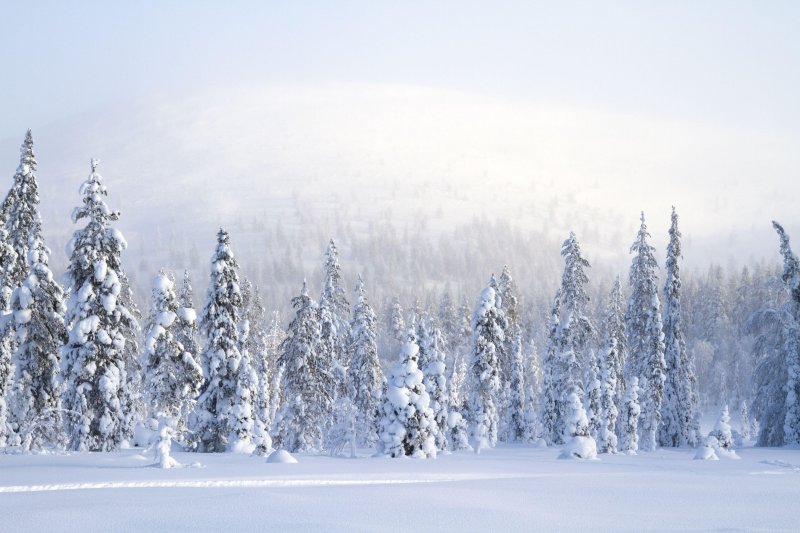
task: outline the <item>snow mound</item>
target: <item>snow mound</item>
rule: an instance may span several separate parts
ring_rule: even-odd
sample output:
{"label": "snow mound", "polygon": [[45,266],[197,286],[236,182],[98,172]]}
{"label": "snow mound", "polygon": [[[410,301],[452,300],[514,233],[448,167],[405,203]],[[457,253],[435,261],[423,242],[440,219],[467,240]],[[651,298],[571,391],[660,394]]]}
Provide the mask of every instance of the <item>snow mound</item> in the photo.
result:
{"label": "snow mound", "polygon": [[272,463],[293,464],[298,463],[297,459],[287,451],[282,449],[275,451],[268,456],[266,462],[268,463]]}
{"label": "snow mound", "polygon": [[715,451],[719,456],[731,459],[742,459],[738,455],[735,450],[731,449],[726,449],[723,447],[721,447]]}
{"label": "snow mound", "polygon": [[596,443],[593,438],[584,436],[574,436],[569,442],[565,444],[559,456],[559,459],[597,459],[597,452]]}
{"label": "snow mound", "polygon": [[699,446],[693,460],[720,460],[713,448],[707,444],[705,445]]}

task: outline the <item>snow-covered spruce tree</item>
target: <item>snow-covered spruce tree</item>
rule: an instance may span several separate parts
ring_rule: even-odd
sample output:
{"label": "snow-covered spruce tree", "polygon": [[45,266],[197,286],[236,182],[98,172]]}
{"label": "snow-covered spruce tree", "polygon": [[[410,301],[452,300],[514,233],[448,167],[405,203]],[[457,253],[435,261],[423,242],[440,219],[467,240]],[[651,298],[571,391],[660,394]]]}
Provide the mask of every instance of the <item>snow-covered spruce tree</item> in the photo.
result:
{"label": "snow-covered spruce tree", "polygon": [[666,263],[666,281],[664,289],[664,299],[663,318],[665,371],[666,379],[664,389],[661,424],[659,428],[659,442],[661,446],[674,447],[686,444],[694,446],[699,443],[696,397],[696,381],[693,362],[687,350],[683,332],[681,302],[681,279],[678,261],[681,257],[680,232],[678,228],[678,216],[673,206]]}
{"label": "snow-covered spruce tree", "polygon": [[572,231],[563,243],[561,253],[565,263],[561,285],[554,304],[554,310],[551,314],[551,323],[547,356],[545,362],[545,395],[543,409],[543,425],[544,437],[548,444],[562,444],[565,433],[565,418],[569,413],[568,398],[574,392],[582,403],[584,399],[582,368],[587,345],[596,332],[588,314],[589,297],[584,286],[589,282],[585,271],[590,265],[582,255],[579,241]]}
{"label": "snow-covered spruce tree", "polygon": [[616,425],[619,412],[616,399],[617,387],[617,364],[618,358],[617,349],[617,341],[612,330],[609,326],[610,319],[606,327],[606,336],[600,362],[600,380],[601,384],[600,407],[600,425],[598,433],[599,453],[616,453],[617,447]]}
{"label": "snow-covered spruce tree", "polygon": [[242,318],[242,299],[237,271],[238,264],[231,249],[229,235],[223,228],[217,232],[217,244],[211,260],[210,278],[207,294],[207,300],[200,317],[200,329],[206,339],[200,358],[206,381],[205,387],[198,399],[191,420],[192,439],[197,452],[225,452],[233,443],[240,447],[241,413],[232,409],[241,399],[238,389],[240,369],[246,370],[247,365],[242,365],[242,355],[240,349],[240,322]]}
{"label": "snow-covered spruce tree", "polygon": [[62,351],[62,364],[64,369],[65,393],[63,398],[70,448],[74,450],[109,451],[118,449],[132,434],[132,421],[130,410],[135,399],[135,391],[131,391],[129,372],[138,373],[138,367],[132,367],[130,353],[138,349],[133,336],[139,327],[132,311],[126,306],[128,289],[121,262],[121,253],[128,246],[121,233],[109,225],[119,219],[119,213],[110,211],[103,198],[107,193],[101,177],[97,172],[97,160],[92,160],[90,177],[82,184],[83,205],[73,210],[72,221],[87,220],[86,227],[75,231],[68,247],[70,258],[67,275],[70,291],[66,321],[70,336]]}
{"label": "snow-covered spruce tree", "polygon": [[563,421],[560,415],[561,395],[564,389],[564,370],[559,357],[559,343],[560,305],[561,293],[560,289],[556,292],[550,312],[548,327],[548,342],[542,366],[543,377],[540,422],[542,437],[548,445],[561,444],[563,435]]}
{"label": "snow-covered spruce tree", "polygon": [[459,317],[453,300],[449,291],[445,291],[443,294],[439,303],[438,316],[438,322],[445,340],[445,345],[443,346],[446,356],[445,364],[448,369],[452,369],[454,365],[454,357],[459,347]]}
{"label": "snow-covered spruce tree", "polygon": [[597,440],[602,423],[602,416],[601,401],[602,389],[601,374],[599,356],[596,350],[589,348],[587,358],[587,369],[585,378],[586,396],[586,408],[590,435]]}
{"label": "snow-covered spruce tree", "polygon": [[[423,382],[430,399],[430,406],[434,415],[435,426],[433,429],[436,446],[438,450],[447,450],[447,428],[449,408],[449,400],[446,377],[445,356],[442,347],[445,343],[443,335],[438,327],[424,328],[426,332],[425,336],[420,336],[419,341],[421,347],[419,364],[424,376]],[[425,324],[428,320],[423,320],[420,324]]]}
{"label": "snow-covered spruce tree", "polygon": [[527,392],[525,370],[525,358],[523,354],[521,333],[517,333],[513,344],[509,402],[507,412],[507,419],[508,440],[520,442],[530,440],[533,432],[529,424],[529,418],[527,414]]}
{"label": "snow-covered spruce tree", "polygon": [[391,337],[400,343],[404,342],[404,336],[406,331],[406,327],[404,317],[404,312],[397,296],[395,296],[392,301],[389,314],[387,316],[387,328]]}
{"label": "snow-covered spruce tree", "polygon": [[523,372],[525,383],[525,407],[526,423],[529,433],[526,440],[533,441],[539,437],[538,423],[539,421],[539,404],[542,394],[542,375],[537,347],[534,340],[530,339],[528,343],[528,347],[524,356],[524,372]]}
{"label": "snow-covered spruce tree", "polygon": [[[185,270],[178,296],[178,305],[176,313],[175,338],[183,347],[184,352],[189,353],[197,364],[200,351],[199,345],[197,339],[197,324],[196,313],[193,294],[193,290],[188,270]],[[204,377],[200,387],[202,390],[204,383]]]}
{"label": "snow-covered spruce tree", "polygon": [[664,360],[664,337],[658,293],[656,271],[658,267],[654,254],[654,249],[647,241],[649,235],[645,222],[644,213],[642,213],[640,228],[631,249],[631,253],[635,254],[631,265],[629,278],[631,290],[626,317],[627,335],[630,353],[628,375],[639,377],[642,387],[646,392],[642,407],[640,430],[641,434],[641,448],[646,451],[654,451],[657,444],[657,434],[661,419],[661,413],[664,390],[666,364]]}
{"label": "snow-covered spruce tree", "polygon": [[512,372],[514,343],[518,332],[521,332],[518,289],[508,266],[505,265],[497,283],[501,305],[501,309],[506,317],[507,324],[505,332],[505,340],[500,363],[501,380],[507,388],[510,384]]}
{"label": "snow-covered spruce tree", "polygon": [[67,340],[67,332],[64,320],[66,310],[63,288],[54,279],[48,265],[50,251],[39,238],[34,235],[28,257],[29,261],[28,276],[14,293],[12,307],[18,346],[14,356],[16,376],[14,381],[16,406],[14,418],[18,426],[20,446],[25,451],[38,450],[48,447],[62,448],[67,444],[63,423],[61,404],[60,349]]}
{"label": "snow-covered spruce tree", "polygon": [[483,290],[472,319],[472,348],[467,380],[469,393],[469,417],[473,446],[476,452],[496,445],[498,434],[498,395],[500,388],[498,361],[498,348],[504,341],[506,322],[503,312],[497,306],[497,298],[494,290],[489,286]]}
{"label": "snow-covered spruce tree", "polygon": [[178,314],[180,308],[173,282],[162,270],[153,282],[151,309],[147,323],[143,357],[146,363],[146,395],[150,421],[148,425],[154,431],[162,425],[169,426],[171,434],[181,442],[185,442],[188,416],[192,410],[203,383],[202,369],[195,359],[195,355],[185,349],[178,339],[177,333],[179,326]]}
{"label": "snow-covered spruce tree", "polygon": [[387,389],[382,411],[380,442],[379,452],[390,457],[408,456],[418,458],[435,458],[437,453],[433,430],[435,425],[434,414],[430,406],[430,399],[423,383],[423,375],[418,366],[418,356],[419,350],[413,330],[409,330],[408,335],[400,354],[400,360],[393,368],[387,380]]}
{"label": "snow-covered spruce tree", "polygon": [[638,386],[638,377],[632,376],[628,381],[626,392],[622,407],[622,427],[620,428],[621,440],[621,451],[630,455],[635,455],[638,450],[638,422],[641,411],[638,398],[639,387]]}
{"label": "snow-covered spruce tree", "polygon": [[[332,409],[333,401],[328,384],[331,378],[328,369],[320,370],[318,366],[318,352],[320,330],[316,304],[309,296],[305,280],[300,295],[293,298],[292,302],[296,315],[290,324],[287,336],[281,344],[279,362],[283,369],[283,402],[274,424],[273,442],[276,449],[285,449],[291,452],[320,450],[326,421]],[[323,376],[319,375],[321,371],[329,373]]]}
{"label": "snow-covered spruce tree", "polygon": [[324,449],[333,456],[339,455],[345,448],[349,448],[351,457],[356,457],[356,421],[357,411],[352,398],[355,392],[349,383],[345,382],[345,387],[339,390],[335,399],[332,414],[332,420],[324,437]]}
{"label": "snow-covered spruce tree", "polygon": [[280,315],[278,311],[273,311],[269,326],[267,330],[266,339],[267,361],[271,362],[272,367],[269,385],[270,394],[269,401],[269,412],[267,428],[271,428],[277,411],[281,404],[282,392],[283,368],[280,358],[281,346],[286,337],[286,333],[281,326]]}
{"label": "snow-covered spruce tree", "polygon": [[319,302],[319,309],[321,329],[321,357],[328,357],[331,361],[331,368],[336,371],[336,378],[340,389],[344,389],[346,377],[344,371],[348,363],[346,345],[347,347],[350,311],[349,304],[345,293],[338,260],[338,252],[333,239],[331,239],[328,246],[325,259],[323,288]]}
{"label": "snow-covered spruce tree", "polygon": [[727,404],[723,406],[714,428],[709,436],[716,438],[717,441],[720,447],[726,450],[730,450],[733,445],[733,439],[730,424],[730,418]]}
{"label": "snow-covered spruce tree", "polygon": [[740,432],[742,436],[742,439],[746,441],[750,439],[751,435],[751,422],[746,401],[742,400],[740,408]]}
{"label": "snow-covered spruce tree", "polygon": [[786,417],[786,396],[787,371],[784,350],[785,323],[787,314],[771,306],[754,312],[746,321],[743,330],[754,337],[753,356],[756,364],[753,376],[753,395],[752,406],[753,414],[759,425],[759,431],[756,435],[756,446],[782,446],[784,442],[784,424]]}
{"label": "snow-covered spruce tree", "polygon": [[377,443],[379,426],[379,412],[384,379],[377,351],[377,331],[376,316],[367,299],[363,280],[359,274],[356,290],[356,301],[353,311],[349,335],[350,364],[348,368],[348,381],[352,388],[356,417],[355,428],[357,445],[372,447]]}
{"label": "snow-covered spruce tree", "polygon": [[[242,353],[248,356],[252,369],[255,373],[255,381],[256,389],[252,412],[255,452],[260,455],[265,455],[271,451],[271,440],[268,431],[271,421],[270,407],[272,371],[276,358],[270,359],[267,333],[264,328],[266,311],[262,302],[258,286],[252,285],[246,278],[242,287],[244,314],[244,319],[240,328],[241,332]],[[252,380],[252,375],[247,378]]]}
{"label": "snow-covered spruce tree", "polygon": [[588,420],[582,403],[577,392],[573,390],[567,397],[566,404],[565,431],[564,439],[565,443],[559,458],[595,459],[597,456],[597,451],[596,442],[590,434]]}
{"label": "snow-covered spruce tree", "polygon": [[38,209],[39,203],[38,185],[35,174],[37,167],[37,163],[33,151],[33,138],[29,129],[20,149],[20,158],[19,165],[14,176],[14,182],[4,201],[1,209],[8,232],[8,242],[15,251],[15,265],[10,270],[9,286],[13,288],[20,286],[29,274],[28,255],[30,247],[41,237],[41,220]]}
{"label": "snow-covered spruce tree", "polygon": [[228,450],[239,453],[255,453],[259,455],[267,455],[271,450],[271,441],[266,429],[258,418],[256,412],[256,406],[258,401],[259,381],[257,373],[251,361],[250,354],[246,350],[241,353],[241,357],[237,371],[236,388],[232,406],[230,410],[230,421],[231,433],[229,439]]}
{"label": "snow-covered spruce tree", "polygon": [[[330,411],[324,418],[326,432],[334,422],[333,409],[339,395],[348,395],[346,369],[349,364],[347,346],[349,323],[349,304],[346,297],[341,276],[337,249],[332,238],[326,252],[323,287],[318,307],[320,327],[319,345],[317,351],[317,363],[320,376],[330,375],[330,379],[324,382],[330,389],[329,394],[333,401]],[[343,403],[349,403],[348,399]]]}
{"label": "snow-covered spruce tree", "polygon": [[773,226],[780,237],[780,251],[784,261],[782,278],[789,292],[790,298],[784,309],[783,350],[787,377],[785,387],[786,392],[784,428],[784,444],[800,444],[800,261],[791,249],[788,236],[781,225],[773,221]]}
{"label": "snow-covered spruce tree", "polygon": [[617,275],[610,293],[606,313],[606,329],[608,337],[616,339],[616,359],[614,362],[614,372],[617,378],[616,403],[618,410],[622,404],[626,390],[625,371],[628,355],[628,345],[623,307],[624,304],[620,280]]}

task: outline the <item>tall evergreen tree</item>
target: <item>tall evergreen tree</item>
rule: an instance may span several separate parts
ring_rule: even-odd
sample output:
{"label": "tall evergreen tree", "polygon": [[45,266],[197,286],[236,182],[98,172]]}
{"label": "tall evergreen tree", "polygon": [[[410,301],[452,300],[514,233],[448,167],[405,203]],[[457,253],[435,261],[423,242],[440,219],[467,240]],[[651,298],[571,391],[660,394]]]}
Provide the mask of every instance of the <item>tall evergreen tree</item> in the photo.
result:
{"label": "tall evergreen tree", "polygon": [[404,342],[404,337],[406,330],[406,328],[403,309],[397,296],[395,296],[392,301],[389,312],[387,316],[387,329],[391,337],[396,341],[400,343]]}
{"label": "tall evergreen tree", "polygon": [[784,320],[783,349],[787,379],[785,384],[786,396],[785,401],[784,440],[785,444],[800,444],[800,261],[792,251],[789,242],[789,238],[780,224],[773,222],[773,226],[780,237],[780,251],[784,261],[782,278],[789,292],[790,298],[784,309]]}
{"label": "tall evergreen tree", "polygon": [[618,387],[617,380],[618,345],[614,330],[610,326],[611,320],[607,320],[605,341],[600,362],[600,380],[601,384],[600,397],[600,424],[598,435],[599,452],[604,453],[616,453],[617,447],[616,425],[619,412],[617,404],[617,391]]}
{"label": "tall evergreen tree", "polygon": [[504,332],[507,324],[502,310],[497,307],[497,298],[493,288],[489,285],[482,293],[472,318],[472,350],[468,373],[468,385],[470,393],[469,406],[469,413],[472,437],[476,452],[496,445],[498,434],[498,395],[500,386],[499,377],[498,347],[504,342]]}
{"label": "tall evergreen tree", "polygon": [[582,368],[587,346],[595,334],[595,329],[588,315],[589,297],[584,286],[589,282],[585,271],[590,265],[582,255],[579,241],[572,231],[563,243],[561,253],[565,263],[561,285],[554,304],[556,307],[551,315],[551,326],[548,341],[548,353],[545,360],[545,395],[543,409],[543,428],[545,440],[550,444],[562,444],[565,433],[565,419],[571,412],[568,402],[570,394],[575,393],[580,402],[584,402],[584,391],[582,375]]}
{"label": "tall evergreen tree", "polygon": [[151,310],[146,328],[144,355],[146,366],[147,399],[150,412],[150,427],[155,430],[161,423],[170,428],[171,433],[183,441],[187,430],[187,419],[194,406],[203,382],[202,369],[195,359],[196,355],[186,350],[185,346],[178,340],[179,316],[179,303],[173,282],[162,270],[153,283]]}
{"label": "tall evergreen tree", "polygon": [[326,419],[332,410],[334,400],[330,395],[330,383],[332,378],[328,369],[318,369],[319,358],[318,351],[320,332],[316,303],[309,296],[305,280],[300,295],[291,300],[296,314],[289,327],[288,335],[282,343],[279,364],[284,368],[283,377],[283,404],[276,418],[273,439],[276,448],[283,448],[290,451],[311,451],[321,449]]}
{"label": "tall evergreen tree", "polygon": [[356,290],[356,303],[353,310],[353,316],[349,332],[349,350],[351,354],[350,364],[348,368],[348,380],[352,389],[356,415],[356,428],[357,444],[365,446],[374,446],[378,440],[380,402],[384,379],[379,360],[377,348],[376,316],[367,299],[363,280],[359,275]]}
{"label": "tall evergreen tree", "polygon": [[606,329],[608,337],[616,339],[616,359],[613,361],[617,384],[616,397],[616,405],[621,407],[626,390],[625,371],[628,355],[628,344],[625,321],[625,315],[623,309],[624,302],[622,292],[620,280],[618,276],[615,279],[609,298],[608,305],[606,311]]}
{"label": "tall evergreen tree", "polygon": [[423,374],[423,383],[430,399],[430,404],[433,414],[435,423],[432,430],[437,450],[447,450],[447,421],[449,410],[449,401],[445,368],[445,355],[442,349],[444,342],[443,336],[438,327],[429,328],[427,324],[428,320],[423,318],[420,323],[419,344],[420,348],[418,364]]}
{"label": "tall evergreen tree", "polygon": [[54,279],[48,265],[50,251],[38,237],[32,236],[32,245],[29,255],[28,276],[14,294],[12,305],[18,346],[14,357],[16,374],[15,385],[16,412],[14,417],[17,424],[22,449],[26,451],[43,449],[48,446],[60,448],[66,445],[61,406],[60,349],[67,340],[67,332],[64,320],[66,309],[62,287]]}
{"label": "tall evergreen tree", "polygon": [[500,362],[501,378],[506,387],[510,385],[513,362],[513,352],[517,334],[521,332],[518,289],[508,266],[506,264],[497,282],[501,305],[501,308],[506,318],[507,324],[505,334],[505,338],[504,347],[502,353],[503,358]]}
{"label": "tall evergreen tree", "polygon": [[561,291],[559,288],[554,298],[550,312],[548,324],[548,343],[542,365],[542,394],[540,422],[542,437],[548,445],[561,444],[563,437],[561,411],[561,395],[565,387],[564,378],[564,370],[559,357],[559,334],[561,298]]}
{"label": "tall evergreen tree", "polygon": [[223,228],[217,232],[217,244],[211,260],[210,278],[207,294],[207,300],[200,317],[200,328],[206,339],[200,358],[206,381],[205,387],[198,399],[192,418],[191,428],[196,450],[202,452],[225,452],[239,435],[234,429],[240,425],[239,413],[233,411],[234,404],[240,399],[237,395],[240,369],[247,370],[242,364],[242,355],[240,349],[240,323],[242,319],[242,298],[237,270],[238,264],[231,249],[229,235]]}
{"label": "tall evergreen tree", "polygon": [[[188,270],[185,270],[178,296],[178,302],[175,332],[175,338],[182,346],[184,351],[190,354],[195,362],[198,363],[200,351],[199,345],[197,339],[197,322],[192,285]],[[204,383],[205,378],[204,376],[201,385],[201,390]]]}
{"label": "tall evergreen tree", "polygon": [[[242,286],[244,314],[241,330],[242,353],[247,355],[256,378],[247,375],[249,380],[254,381],[255,389],[252,410],[254,438],[257,453],[263,455],[271,451],[271,441],[268,431],[271,420],[270,410],[272,371],[276,358],[271,359],[268,346],[269,342],[265,326],[266,311],[262,302],[258,285],[252,285],[246,278]],[[245,386],[243,390],[249,388]]]}
{"label": "tall evergreen tree", "polygon": [[696,381],[693,362],[687,351],[683,333],[681,303],[681,279],[678,261],[681,257],[681,234],[678,228],[678,216],[673,206],[666,263],[666,283],[664,289],[664,302],[663,317],[665,373],[666,377],[662,410],[662,422],[659,429],[659,445],[671,447],[687,444],[696,445],[699,439],[699,422],[697,418],[696,391]]}
{"label": "tall evergreen tree", "polygon": [[66,386],[63,403],[67,413],[69,448],[76,450],[109,451],[118,449],[132,434],[130,409],[134,392],[130,391],[129,372],[137,372],[139,368],[131,368],[129,354],[137,348],[132,332],[138,329],[136,318],[127,305],[125,277],[120,257],[127,244],[121,233],[109,224],[119,219],[119,213],[110,210],[103,199],[107,192],[101,176],[97,172],[97,160],[92,160],[90,177],[82,184],[83,205],[73,210],[73,221],[87,220],[86,226],[76,231],[69,245],[70,262],[67,274],[71,290],[66,318],[70,336],[62,352]]}
{"label": "tall evergreen tree", "polygon": [[344,367],[347,366],[346,356],[347,352],[346,348],[348,336],[350,310],[342,278],[338,257],[338,252],[334,240],[331,238],[326,253],[324,271],[323,290],[319,302],[322,344],[324,348],[332,351],[331,356],[333,361]]}
{"label": "tall evergreen tree", "polygon": [[631,249],[634,256],[630,270],[630,279],[631,290],[626,317],[627,334],[630,352],[628,376],[638,376],[645,393],[641,417],[641,448],[648,452],[654,450],[657,443],[657,433],[661,420],[661,413],[664,390],[666,364],[664,360],[664,338],[658,293],[656,271],[658,267],[654,254],[654,248],[647,242],[649,235],[642,212],[640,228]]}
{"label": "tall evergreen tree", "polygon": [[517,333],[513,345],[509,403],[507,413],[507,426],[509,440],[519,442],[531,440],[533,431],[529,424],[527,395],[528,391],[526,384],[525,359],[523,354],[521,333]]}
{"label": "tall evergreen tree", "polygon": [[281,404],[283,373],[284,367],[280,360],[281,346],[286,337],[286,333],[281,326],[280,315],[278,311],[273,311],[269,326],[267,330],[266,339],[267,360],[272,367],[269,384],[270,397],[269,398],[269,415],[265,423],[267,428],[271,428],[275,419],[276,413]]}
{"label": "tall evergreen tree", "polygon": [[536,342],[532,339],[527,344],[527,349],[524,355],[524,370],[523,375],[525,383],[525,404],[526,424],[529,431],[528,440],[533,441],[540,436],[540,431],[538,426],[539,422],[540,401],[542,396],[542,374]]}

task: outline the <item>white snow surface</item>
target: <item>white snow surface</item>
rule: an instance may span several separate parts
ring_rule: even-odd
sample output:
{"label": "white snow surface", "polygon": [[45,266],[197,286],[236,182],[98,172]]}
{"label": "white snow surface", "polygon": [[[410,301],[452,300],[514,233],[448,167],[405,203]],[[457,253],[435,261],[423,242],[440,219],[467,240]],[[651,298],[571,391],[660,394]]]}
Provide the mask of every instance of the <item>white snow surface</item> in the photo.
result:
{"label": "white snow surface", "polygon": [[[601,455],[598,461],[561,461],[555,448],[503,445],[478,455],[466,452],[442,455],[430,461],[370,457],[365,449],[357,460],[299,453],[299,464],[269,464],[261,457],[236,454],[172,454],[185,468],[165,470],[153,467],[152,453],[136,448],[113,453],[76,453],[65,455],[0,455],[0,513],[6,531],[251,531],[268,529],[278,531],[587,531],[639,531],[648,525],[661,530],[796,530],[800,517],[800,449],[745,448],[738,450],[741,461],[694,461],[692,449],[664,450],[636,455]],[[397,519],[397,509],[414,509]]]}

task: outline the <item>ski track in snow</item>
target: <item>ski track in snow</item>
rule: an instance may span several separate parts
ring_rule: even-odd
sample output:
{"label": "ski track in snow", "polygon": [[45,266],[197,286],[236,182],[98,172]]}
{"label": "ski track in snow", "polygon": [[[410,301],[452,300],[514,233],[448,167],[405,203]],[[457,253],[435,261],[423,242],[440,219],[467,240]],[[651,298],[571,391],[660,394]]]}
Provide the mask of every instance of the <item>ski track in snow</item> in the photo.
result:
{"label": "ski track in snow", "polygon": [[139,481],[92,482],[55,484],[0,486],[0,493],[20,493],[83,490],[158,488],[280,488],[320,487],[417,484],[492,479],[516,476],[460,476],[456,477],[417,479],[351,479],[347,480],[303,479],[253,479],[249,480],[235,479],[203,480],[161,480]]}

